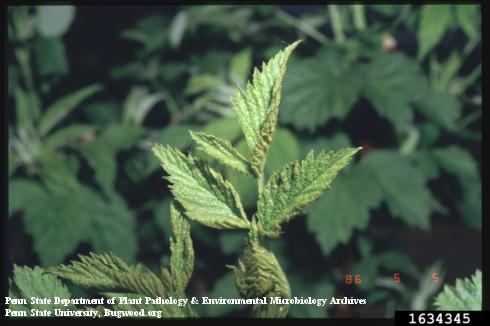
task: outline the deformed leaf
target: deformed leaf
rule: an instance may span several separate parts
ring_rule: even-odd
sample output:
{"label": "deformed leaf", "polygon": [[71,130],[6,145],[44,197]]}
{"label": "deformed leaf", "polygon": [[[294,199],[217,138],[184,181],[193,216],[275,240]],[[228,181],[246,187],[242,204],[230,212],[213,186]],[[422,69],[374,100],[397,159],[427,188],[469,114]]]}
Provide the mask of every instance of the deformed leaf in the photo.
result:
{"label": "deformed leaf", "polygon": [[57,305],[53,304],[30,304],[31,297],[44,298],[51,298],[58,297],[64,299],[70,299],[71,295],[67,288],[53,275],[46,274],[44,269],[37,266],[33,268],[27,267],[21,267],[14,265],[13,272],[13,276],[9,281],[9,295],[11,298],[22,299],[27,299],[28,303],[27,305],[9,304],[9,308],[13,310],[19,310],[30,311],[30,309],[46,309],[52,311],[56,308],[72,309],[76,308],[72,305],[64,306],[60,304]]}
{"label": "deformed leaf", "polygon": [[266,155],[272,141],[277,123],[279,106],[281,97],[281,85],[286,69],[286,63],[291,53],[301,41],[296,41],[277,54],[266,63],[262,64],[262,71],[255,69],[253,75],[253,81],[248,83],[245,89],[239,88],[236,96],[232,99],[232,103],[245,136],[249,148],[252,155],[252,167],[259,176],[263,169]]}
{"label": "deformed leaf", "polygon": [[436,310],[449,311],[457,310],[458,311],[477,311],[482,310],[482,275],[480,270],[477,270],[471,278],[457,279],[455,286],[445,285],[443,290],[436,298],[434,303]]}
{"label": "deformed leaf", "polygon": [[170,216],[173,234],[174,238],[171,238],[170,242],[171,256],[171,273],[174,286],[176,292],[183,294],[184,291],[192,275],[194,264],[194,253],[192,240],[190,234],[190,225],[184,217],[180,210],[172,203],[170,206]]}
{"label": "deformed leaf", "polygon": [[330,184],[340,170],[347,165],[351,158],[360,148],[347,148],[335,152],[333,151],[328,152],[322,151],[315,159],[312,152],[309,153],[305,160],[292,162],[274,173],[268,181],[259,197],[257,214],[260,228],[261,231],[271,236],[279,236],[280,224],[287,221],[292,218],[300,212],[304,206],[318,198],[323,192],[329,188]]}
{"label": "deformed leaf", "polygon": [[244,175],[250,175],[253,173],[246,159],[234,148],[229,141],[201,132],[191,132],[191,136],[197,144],[199,149],[203,151],[223,164]]}
{"label": "deformed leaf", "polygon": [[161,279],[147,268],[141,265],[133,266],[129,266],[121,259],[111,254],[96,254],[92,253],[88,256],[84,256],[80,255],[80,261],[72,261],[71,265],[61,265],[50,268],[48,272],[61,278],[69,280],[80,286],[99,291],[129,291],[146,295],[150,297],[165,297],[170,289],[169,284]]}
{"label": "deformed leaf", "polygon": [[[239,293],[243,298],[272,297],[291,298],[291,290],[287,279],[274,254],[262,244],[257,228],[257,224],[253,220],[244,250],[243,257],[243,261],[239,260],[237,266],[226,266],[232,269],[235,275],[235,284]],[[286,317],[289,308],[289,305],[269,304],[264,305],[258,304],[252,307],[252,317]]]}
{"label": "deformed leaf", "polygon": [[187,156],[178,150],[169,146],[155,145],[152,152],[159,158],[164,169],[169,175],[167,178],[172,184],[170,188],[172,192],[181,205],[185,208],[187,214],[190,218],[210,227],[219,228],[249,228],[249,224],[240,199],[238,194],[230,183],[223,178],[222,175],[210,168],[205,162],[191,154]]}

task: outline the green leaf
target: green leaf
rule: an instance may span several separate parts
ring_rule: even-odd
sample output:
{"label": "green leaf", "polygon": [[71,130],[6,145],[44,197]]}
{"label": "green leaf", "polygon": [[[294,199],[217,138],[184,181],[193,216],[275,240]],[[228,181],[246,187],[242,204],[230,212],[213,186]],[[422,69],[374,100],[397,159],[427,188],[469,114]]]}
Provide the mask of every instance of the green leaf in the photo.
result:
{"label": "green leaf", "polygon": [[71,124],[71,125],[56,131],[49,135],[45,140],[45,146],[53,148],[57,148],[78,140],[84,137],[89,137],[94,134],[95,130],[95,126],[91,124]]}
{"label": "green leaf", "polygon": [[98,84],[93,84],[61,98],[51,105],[46,111],[41,118],[39,125],[39,130],[42,135],[45,135],[52,129],[65,117],[73,110],[82,102],[86,99],[102,89],[102,86]]}
{"label": "green leaf", "polygon": [[305,160],[292,162],[280,170],[276,171],[269,179],[263,191],[259,196],[257,215],[261,231],[270,236],[279,236],[280,224],[287,221],[301,212],[302,208],[319,197],[323,192],[329,188],[330,184],[340,170],[347,165],[351,158],[360,148],[347,148],[336,152],[330,151],[331,152],[321,151],[315,159],[312,152],[309,153]]}
{"label": "green leaf", "polygon": [[454,173],[459,179],[461,183],[468,178],[478,178],[479,174],[477,165],[475,161],[469,152],[461,148],[454,145],[444,148],[440,148],[432,150],[432,153],[438,164],[443,168],[449,172]]}
{"label": "green leaf", "polygon": [[46,196],[45,191],[39,183],[26,179],[17,178],[9,180],[8,190],[9,196],[8,195],[9,200],[8,204],[9,208],[9,215],[10,217],[17,212],[23,210],[28,209],[31,204],[36,201],[42,201]]}
{"label": "green leaf", "polygon": [[363,90],[363,95],[371,104],[379,115],[389,120],[398,127],[411,123],[413,119],[411,104],[421,100],[428,90],[428,84],[416,62],[405,55],[398,53],[391,54],[380,54],[374,58],[372,62],[366,67],[365,74],[365,84]]}
{"label": "green leaf", "polygon": [[233,147],[230,142],[201,132],[194,132],[190,131],[191,136],[197,144],[199,149],[217,160],[224,165],[229,167],[236,171],[245,175],[252,175],[252,172],[246,159],[235,149]]}
{"label": "green leaf", "polygon": [[[240,295],[244,298],[272,297],[291,298],[291,290],[287,279],[274,254],[267,248],[263,244],[259,236],[257,228],[257,224],[253,220],[244,250],[242,262],[239,258],[237,266],[226,266],[232,269],[235,275],[235,284]],[[268,304],[264,305],[258,304],[252,307],[252,317],[269,317],[282,318],[286,316],[290,305]]]}
{"label": "green leaf", "polygon": [[324,255],[328,255],[337,245],[346,243],[351,239],[352,235],[355,230],[362,230],[367,227],[369,221],[371,209],[376,208],[381,203],[383,196],[381,189],[371,185],[371,175],[368,170],[356,166],[348,172],[350,173],[341,173],[335,180],[331,189],[317,201],[310,205],[306,210],[308,214],[307,221],[307,227],[309,231],[315,235],[316,240],[320,247]]}
{"label": "green leaf", "polygon": [[97,202],[98,208],[92,217],[91,244],[95,251],[100,252],[110,252],[122,258],[126,261],[131,262],[135,259],[138,249],[138,240],[136,236],[136,217],[133,212],[129,209],[123,198],[117,194],[112,194],[109,202],[102,201],[99,196]]}
{"label": "green leaf", "polygon": [[27,128],[32,125],[32,119],[34,115],[33,109],[31,106],[31,102],[28,95],[22,88],[18,86],[14,88],[15,106],[15,111],[17,126],[18,129],[23,128]]}
{"label": "green leaf", "polygon": [[130,149],[136,146],[137,142],[140,138],[146,134],[146,129],[142,127],[138,126],[134,126],[121,123],[111,123],[110,125],[105,127],[102,134],[99,136],[105,141],[116,151],[125,151]]}
{"label": "green leaf", "polygon": [[429,94],[429,96],[425,97],[415,106],[419,112],[426,116],[431,121],[447,129],[452,130],[456,129],[456,122],[461,118],[461,103],[452,95],[445,93],[438,94]]}
{"label": "green leaf", "polygon": [[232,117],[224,117],[213,120],[207,124],[203,130],[205,133],[227,140],[232,143],[238,139],[242,134],[240,125],[236,118]]}
{"label": "green leaf", "polygon": [[174,149],[169,146],[155,145],[153,148],[153,152],[159,159],[164,169],[170,176],[166,178],[172,183],[171,190],[175,197],[186,210],[186,214],[192,219],[210,227],[219,228],[249,228],[249,224],[242,206],[239,196],[231,184],[223,178],[220,174],[209,167],[206,163],[190,154],[186,156],[178,150]]}
{"label": "green leaf", "polygon": [[37,6],[37,28],[40,34],[45,37],[50,38],[59,37],[63,35],[67,31],[73,20],[75,16],[75,6],[57,5],[51,5],[47,6]]}
{"label": "green leaf", "polygon": [[190,234],[190,225],[186,220],[180,210],[172,203],[170,206],[170,216],[172,228],[172,232],[175,239],[171,238],[170,240],[171,258],[171,273],[173,277],[173,282],[175,290],[178,293],[183,294],[185,289],[191,278],[194,265],[194,252],[192,240]]}
{"label": "green leaf", "polygon": [[188,22],[189,17],[185,11],[180,11],[173,19],[170,24],[169,31],[169,41],[172,48],[178,48],[182,40],[184,35],[187,28]]}
{"label": "green leaf", "polygon": [[434,207],[434,202],[431,194],[427,187],[425,176],[416,168],[411,163],[408,158],[393,151],[383,150],[378,150],[367,155],[359,164],[361,168],[370,170],[371,176],[372,189],[377,187],[381,190],[391,212],[394,216],[402,219],[411,226],[417,226],[425,230],[429,229],[430,223],[430,215],[431,211]]}
{"label": "green leaf", "polygon": [[117,167],[116,154],[111,146],[103,139],[96,139],[95,141],[82,145],[78,147],[80,152],[95,172],[95,179],[105,194],[110,195],[114,192],[114,188],[117,172]]}
{"label": "green leaf", "polygon": [[360,95],[362,80],[361,73],[355,64],[346,59],[346,54],[339,49],[331,46],[325,46],[312,58],[291,61],[290,67],[284,81],[284,97],[280,115],[281,122],[290,123],[297,129],[313,131],[333,118],[342,119],[348,115]]}
{"label": "green leaf", "polygon": [[234,82],[241,85],[244,84],[247,79],[248,74],[252,64],[252,52],[250,48],[245,48],[238,53],[232,57],[230,64],[229,71],[229,78]]}
{"label": "green leaf", "polygon": [[275,135],[268,154],[265,169],[267,173],[271,174],[275,171],[281,168],[285,165],[295,160],[300,159],[300,146],[295,136],[292,132],[287,129],[283,128],[278,128]]}
{"label": "green leaf", "polygon": [[[335,286],[330,282],[324,278],[323,278],[313,283],[311,280],[305,281],[294,275],[288,277],[291,285],[292,291],[295,297],[306,297],[329,298],[335,295]],[[288,315],[289,318],[325,318],[329,317],[328,309],[314,305],[292,305]]]}
{"label": "green leaf", "polygon": [[56,297],[63,299],[70,299],[71,295],[67,288],[54,276],[45,273],[45,270],[39,267],[30,268],[26,266],[25,267],[21,267],[14,265],[13,272],[13,277],[9,281],[9,296],[18,299],[27,299],[27,305],[9,304],[9,309],[27,311],[29,315],[31,309],[47,310],[52,312],[55,309],[76,309],[71,303],[67,306],[60,304],[31,304],[31,297],[42,298],[48,298],[52,300]]}
{"label": "green leaf", "polygon": [[287,47],[282,51],[277,54],[266,64],[264,63],[260,72],[257,68],[254,71],[252,83],[248,83],[245,89],[239,88],[236,96],[232,99],[232,103],[243,131],[252,156],[252,167],[257,175],[261,175],[265,162],[266,155],[272,141],[276,126],[281,96],[281,85],[286,69],[286,63],[291,53],[301,41],[297,41]]}
{"label": "green leaf", "polygon": [[482,310],[482,275],[480,270],[477,270],[471,278],[457,279],[455,286],[445,285],[443,290],[436,298],[434,304],[436,310],[449,311],[477,311]]}
{"label": "green leaf", "polygon": [[459,4],[455,6],[456,16],[458,23],[468,37],[473,39],[478,38],[480,34],[479,29],[480,31],[480,7],[477,5],[469,5]]}
{"label": "green leaf", "polygon": [[96,290],[100,292],[106,291],[112,291],[121,292],[128,291],[146,295],[150,297],[163,297],[167,296],[169,290],[170,280],[165,278],[160,278],[143,265],[129,266],[122,260],[116,256],[109,254],[97,254],[91,253],[87,256],[79,255],[79,261],[72,261],[70,265],[60,265],[48,269],[48,272],[61,278],[69,280],[83,287]]}
{"label": "green leaf", "polygon": [[417,34],[419,45],[417,57],[420,60],[424,59],[427,54],[437,45],[444,35],[446,31],[452,23],[453,18],[450,5],[442,5],[438,4],[436,5],[426,5],[422,6],[420,23]]}
{"label": "green leaf", "polygon": [[63,75],[69,72],[69,64],[64,44],[60,38],[46,38],[40,37],[35,39],[35,56],[36,64],[39,69],[39,73],[44,76],[53,75]]}

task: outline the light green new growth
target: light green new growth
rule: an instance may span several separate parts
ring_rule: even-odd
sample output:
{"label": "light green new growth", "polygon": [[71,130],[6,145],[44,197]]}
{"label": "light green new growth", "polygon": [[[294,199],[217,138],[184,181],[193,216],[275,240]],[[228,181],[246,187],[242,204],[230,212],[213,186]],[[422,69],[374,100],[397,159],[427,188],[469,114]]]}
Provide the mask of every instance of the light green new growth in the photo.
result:
{"label": "light green new growth", "polygon": [[443,290],[436,298],[434,304],[437,310],[448,311],[477,311],[482,310],[482,275],[480,270],[477,270],[471,278],[457,279],[455,286],[445,285]]}
{"label": "light green new growth", "polygon": [[[204,160],[192,154],[185,154],[173,147],[155,144],[152,149],[166,172],[171,191],[177,202],[170,205],[170,213],[172,231],[170,268],[162,268],[158,274],[143,265],[130,266],[121,259],[111,254],[91,254],[69,264],[48,269],[52,275],[42,275],[36,269],[31,272],[32,276],[23,282],[23,270],[14,269],[14,280],[11,284],[11,293],[16,297],[27,297],[36,293],[46,296],[55,293],[62,297],[69,297],[69,293],[53,275],[69,280],[86,288],[95,290],[106,296],[149,297],[169,297],[186,298],[185,290],[192,276],[194,264],[194,253],[188,219],[216,229],[249,229],[248,235],[242,258],[233,266],[228,266],[234,273],[236,286],[240,295],[245,298],[291,298],[291,290],[287,278],[272,251],[265,246],[264,237],[275,237],[279,235],[281,224],[298,215],[306,205],[316,199],[329,187],[337,174],[360,148],[347,148],[334,152],[322,151],[315,157],[311,151],[305,160],[293,162],[275,172],[266,181],[263,170],[277,124],[282,82],[286,71],[287,60],[300,41],[296,41],[262,65],[262,72],[255,68],[252,81],[243,89],[238,89],[232,103],[251,154],[249,162],[226,140],[200,132],[190,132],[199,149],[229,168],[256,179],[259,197],[256,214],[251,219],[247,218],[239,195],[230,182],[226,180]],[[184,306],[168,305],[145,307],[138,305],[116,304],[111,307],[116,310],[161,309],[165,317],[192,317],[196,316],[190,304]],[[286,317],[290,306],[275,304],[257,305],[252,307],[251,316],[256,317]],[[27,291],[30,283],[40,288],[39,292]],[[43,281],[50,286],[46,292]],[[96,307],[97,312],[104,307]]]}
{"label": "light green new growth", "polygon": [[223,164],[235,170],[236,171],[245,175],[249,175],[253,174],[249,164],[245,158],[234,148],[229,141],[221,139],[217,137],[200,132],[194,132],[190,132],[192,138],[197,144],[199,149],[203,151]]}
{"label": "light green new growth", "polygon": [[271,59],[267,63],[263,63],[261,72],[256,67],[253,74],[253,83],[248,82],[245,90],[238,87],[238,92],[232,100],[233,107],[237,115],[238,120],[244,133],[246,141],[252,155],[252,167],[256,175],[260,176],[262,173],[268,149],[270,147],[277,123],[278,113],[281,96],[281,87],[283,78],[286,71],[286,64],[289,57],[292,52],[301,41],[296,41],[277,54]]}
{"label": "light green new growth", "polygon": [[171,253],[171,272],[174,290],[177,293],[183,295],[184,291],[192,276],[194,261],[194,253],[192,240],[190,234],[190,224],[184,217],[181,211],[176,208],[174,203],[171,203],[170,208],[170,214],[172,230],[175,239],[171,238],[170,245]]}
{"label": "light green new growth", "polygon": [[249,224],[238,194],[231,184],[223,178],[223,176],[211,168],[202,160],[190,154],[186,156],[177,149],[168,146],[154,145],[153,150],[154,154],[160,159],[162,166],[169,174],[168,180],[172,183],[171,190],[173,194],[179,202],[185,209],[188,216],[192,219],[205,225],[216,228],[249,228]]}

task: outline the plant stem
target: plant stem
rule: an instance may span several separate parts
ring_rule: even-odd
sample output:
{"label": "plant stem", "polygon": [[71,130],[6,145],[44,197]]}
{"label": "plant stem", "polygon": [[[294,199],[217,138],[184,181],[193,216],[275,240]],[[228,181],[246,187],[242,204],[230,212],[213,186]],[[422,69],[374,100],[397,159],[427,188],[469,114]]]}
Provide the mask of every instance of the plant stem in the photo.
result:
{"label": "plant stem", "polygon": [[328,5],[329,14],[331,18],[332,22],[332,26],[336,42],[340,44],[344,43],[345,39],[345,36],[343,30],[339,11],[337,7],[337,5]]}
{"label": "plant stem", "polygon": [[364,5],[360,4],[362,5],[352,5],[353,12],[354,24],[357,29],[361,31],[366,29],[366,21],[365,16]]}
{"label": "plant stem", "polygon": [[260,195],[262,193],[264,185],[264,181],[263,172],[258,178],[258,194]]}
{"label": "plant stem", "polygon": [[302,32],[316,40],[322,45],[327,43],[328,39],[326,36],[310,25],[280,9],[275,12],[276,17],[282,20],[286,23],[298,29]]}

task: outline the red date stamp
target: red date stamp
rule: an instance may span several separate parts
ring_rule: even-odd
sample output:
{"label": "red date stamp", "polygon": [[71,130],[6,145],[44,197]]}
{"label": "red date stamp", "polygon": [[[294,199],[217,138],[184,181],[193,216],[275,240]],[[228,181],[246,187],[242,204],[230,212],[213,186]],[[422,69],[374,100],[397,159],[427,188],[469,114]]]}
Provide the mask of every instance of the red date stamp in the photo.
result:
{"label": "red date stamp", "polygon": [[[344,277],[344,282],[346,285],[350,285],[354,284],[358,285],[362,283],[362,275],[360,274],[345,274]],[[400,284],[402,281],[401,273],[397,272],[396,272],[392,274],[392,276],[393,282],[396,284]],[[432,281],[435,282],[439,282],[439,274],[437,273],[432,273]]]}

